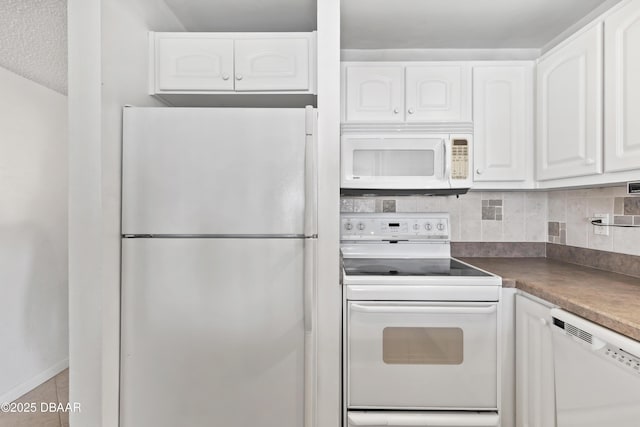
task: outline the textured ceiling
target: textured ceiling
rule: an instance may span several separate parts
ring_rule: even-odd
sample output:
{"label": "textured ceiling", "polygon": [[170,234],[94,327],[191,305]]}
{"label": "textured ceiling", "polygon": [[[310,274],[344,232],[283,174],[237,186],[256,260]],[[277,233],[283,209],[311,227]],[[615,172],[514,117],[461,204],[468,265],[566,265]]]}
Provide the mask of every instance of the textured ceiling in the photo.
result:
{"label": "textured ceiling", "polygon": [[541,48],[566,29],[603,3],[603,0],[395,0],[342,0],[341,36],[343,49],[444,48]]}
{"label": "textured ceiling", "polygon": [[0,0],[0,66],[61,93],[66,94],[67,90],[67,49],[66,0]]}

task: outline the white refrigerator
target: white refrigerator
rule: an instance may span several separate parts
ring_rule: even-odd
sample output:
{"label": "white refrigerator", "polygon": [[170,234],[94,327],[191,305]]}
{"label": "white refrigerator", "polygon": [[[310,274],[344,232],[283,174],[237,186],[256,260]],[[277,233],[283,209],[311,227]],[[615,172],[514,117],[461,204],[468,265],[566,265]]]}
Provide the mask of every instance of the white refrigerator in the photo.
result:
{"label": "white refrigerator", "polygon": [[316,363],[314,342],[316,214],[316,111],[312,107],[293,109],[195,108],[128,108],[124,108],[123,149],[121,323],[120,427],[222,426],[227,427],[312,427]]}

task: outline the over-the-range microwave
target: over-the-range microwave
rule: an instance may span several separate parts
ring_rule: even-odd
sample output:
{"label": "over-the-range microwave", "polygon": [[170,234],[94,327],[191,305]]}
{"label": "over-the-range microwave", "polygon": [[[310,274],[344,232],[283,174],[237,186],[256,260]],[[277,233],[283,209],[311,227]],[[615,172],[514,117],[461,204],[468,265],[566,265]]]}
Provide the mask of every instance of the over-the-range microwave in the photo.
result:
{"label": "over-the-range microwave", "polygon": [[472,186],[472,134],[434,134],[371,133],[367,134],[343,134],[341,141],[341,189],[384,190],[416,190],[416,192],[434,190],[444,191],[451,190],[466,190]]}

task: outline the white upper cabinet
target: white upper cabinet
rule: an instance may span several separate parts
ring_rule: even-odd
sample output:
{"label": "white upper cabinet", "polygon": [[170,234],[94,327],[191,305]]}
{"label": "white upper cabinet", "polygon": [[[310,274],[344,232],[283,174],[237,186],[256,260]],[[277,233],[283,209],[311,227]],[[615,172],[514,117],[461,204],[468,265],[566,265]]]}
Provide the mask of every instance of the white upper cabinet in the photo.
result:
{"label": "white upper cabinet", "polygon": [[417,62],[413,63],[357,62],[343,63],[343,122],[378,122],[385,123],[409,122],[413,123],[444,122],[471,122],[471,66],[467,63]]}
{"label": "white upper cabinet", "polygon": [[309,89],[309,40],[305,38],[292,38],[258,39],[243,39],[235,41],[235,91],[253,91],[296,90],[305,91]]}
{"label": "white upper cabinet", "polygon": [[598,174],[602,173],[602,106],[603,78],[602,74],[603,60],[603,27],[601,22],[565,42],[540,59],[538,64],[537,93],[537,177],[540,181]]}
{"label": "white upper cabinet", "polygon": [[346,121],[365,122],[400,122],[404,121],[404,68],[400,66],[359,66],[346,66],[343,76],[343,110]]}
{"label": "white upper cabinet", "polygon": [[234,73],[234,48],[232,39],[228,39],[203,36],[197,38],[167,35],[156,39],[156,91],[183,91],[202,90],[231,91],[235,88],[232,77]]}
{"label": "white upper cabinet", "polygon": [[640,169],[640,2],[633,0],[606,18],[605,23],[605,172],[611,172],[635,169]]}
{"label": "white upper cabinet", "polygon": [[531,178],[532,167],[533,135],[533,62],[511,63],[496,62],[473,66],[473,84],[474,148],[474,181],[524,181]]}
{"label": "white upper cabinet", "polygon": [[151,33],[151,94],[225,93],[242,92],[261,93],[315,93],[315,33]]}
{"label": "white upper cabinet", "polygon": [[427,122],[440,121],[471,122],[471,73],[469,64],[438,64],[406,67],[406,121],[411,122]]}

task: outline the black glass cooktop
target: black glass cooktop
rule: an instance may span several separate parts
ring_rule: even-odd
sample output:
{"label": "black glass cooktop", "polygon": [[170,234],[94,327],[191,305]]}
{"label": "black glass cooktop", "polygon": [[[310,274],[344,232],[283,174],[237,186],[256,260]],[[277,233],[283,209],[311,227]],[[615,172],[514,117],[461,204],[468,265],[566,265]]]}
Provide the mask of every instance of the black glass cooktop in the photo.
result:
{"label": "black glass cooktop", "polygon": [[365,276],[369,275],[382,276],[461,276],[484,277],[491,275],[453,259],[390,259],[344,258],[343,264],[346,275],[355,276]]}

